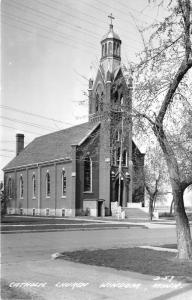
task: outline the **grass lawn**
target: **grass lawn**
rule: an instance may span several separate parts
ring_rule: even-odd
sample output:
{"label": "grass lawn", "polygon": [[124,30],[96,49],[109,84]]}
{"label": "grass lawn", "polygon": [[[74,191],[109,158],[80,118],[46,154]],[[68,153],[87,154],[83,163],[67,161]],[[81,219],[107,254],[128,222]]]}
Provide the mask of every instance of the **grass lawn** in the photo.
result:
{"label": "grass lawn", "polygon": [[192,282],[192,261],[188,262],[180,261],[176,259],[175,253],[158,251],[153,250],[135,247],[133,248],[121,248],[117,249],[97,250],[92,251],[88,250],[69,252],[64,252],[59,259],[70,260],[70,261],[82,263],[92,265],[108,267],[113,268],[120,270],[134,271],[135,272],[157,276],[173,276]]}
{"label": "grass lawn", "polygon": [[19,225],[20,224],[33,224],[37,223],[42,224],[56,224],[60,223],[63,224],[86,223],[90,223],[89,221],[83,220],[67,219],[67,217],[65,218],[51,218],[40,216],[42,217],[33,216],[29,217],[21,216],[10,216],[5,215],[7,216],[2,216],[1,221],[2,224],[6,224],[8,225],[15,224]]}

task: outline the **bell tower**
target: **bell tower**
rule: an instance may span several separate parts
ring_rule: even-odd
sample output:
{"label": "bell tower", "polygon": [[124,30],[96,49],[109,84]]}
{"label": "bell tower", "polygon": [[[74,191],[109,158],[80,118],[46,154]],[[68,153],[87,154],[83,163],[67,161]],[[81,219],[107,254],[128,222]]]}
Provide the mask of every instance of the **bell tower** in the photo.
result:
{"label": "bell tower", "polygon": [[88,91],[89,97],[89,121],[96,122],[103,118],[103,115],[107,112],[108,114],[112,103],[111,94],[111,90],[112,82],[115,76],[116,70],[119,70],[121,65],[121,40],[118,34],[114,32],[112,22],[114,18],[112,14],[107,17],[110,18],[109,30],[103,37],[101,41],[101,55],[100,62],[97,75],[94,81],[91,78],[89,81],[89,87]]}

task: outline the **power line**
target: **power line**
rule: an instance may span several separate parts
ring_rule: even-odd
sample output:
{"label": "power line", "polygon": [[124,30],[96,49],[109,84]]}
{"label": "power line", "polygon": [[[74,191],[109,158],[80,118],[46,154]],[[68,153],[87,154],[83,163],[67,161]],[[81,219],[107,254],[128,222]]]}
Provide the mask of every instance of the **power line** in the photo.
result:
{"label": "power line", "polygon": [[[66,25],[73,30],[78,31],[82,33],[84,33],[85,31],[86,34],[98,36],[98,35],[94,34],[96,33],[91,31],[86,29],[84,29],[79,26],[75,25],[65,21],[62,19],[55,18],[55,17],[51,15],[33,8],[27,6],[22,3],[22,6],[17,6],[17,3],[12,3],[11,4],[11,6],[17,9],[20,11],[21,9],[25,11],[25,7],[28,10],[30,10],[30,14],[33,13],[37,18],[37,13],[38,15],[40,14],[42,20],[42,18],[50,21],[54,21],[54,19],[57,23],[61,23],[61,24],[66,26]],[[8,5],[10,5],[9,2]],[[13,4],[15,5],[13,6],[12,4]],[[56,24],[55,22],[54,24]]]}
{"label": "power line", "polygon": [[[51,38],[43,35],[39,33],[36,34],[41,37],[50,41],[54,41],[54,43],[58,43],[64,45],[66,45],[70,47],[73,47],[73,50],[79,49],[79,47],[77,46],[73,46],[64,42],[64,41]],[[14,24],[11,24],[4,22],[1,23],[7,24],[6,25],[18,30],[33,34],[34,34],[34,32],[20,27]],[[85,50],[83,50],[87,52],[91,53],[90,52],[85,46]]]}
{"label": "power line", "polygon": [[36,127],[42,129],[49,130],[47,131],[54,130],[55,130],[55,128],[51,128],[45,127],[39,124],[27,122],[28,121],[24,121],[13,118],[6,117],[4,116],[0,116],[0,118],[14,122],[20,123],[26,125]]}
{"label": "power line", "polygon": [[[17,9],[19,10],[22,9],[26,8],[27,10],[31,10],[33,13],[34,11],[36,16],[36,13],[41,15],[41,17],[45,18],[45,17],[52,21],[54,20],[58,23],[59,22],[63,24],[63,23],[66,24],[66,23],[70,25],[71,27],[72,25],[69,23],[67,22],[62,19],[55,18],[53,15],[43,12],[33,8],[34,7],[32,7],[25,5],[22,3],[22,7],[16,5],[18,4],[13,2],[12,1],[11,6],[12,6]],[[77,31],[79,31],[80,27],[75,25],[73,25],[73,27],[77,27],[74,29]],[[83,31],[87,33],[87,32],[89,33],[91,32],[89,30],[87,30],[83,29]],[[77,17],[75,16],[74,16],[71,14],[69,14],[75,18]],[[94,35],[95,35],[94,31],[93,33],[92,31],[91,34]],[[91,22],[92,25],[96,25],[95,24]],[[56,8],[52,7],[50,8],[54,9]],[[42,5],[49,6],[45,4],[44,4]],[[83,21],[84,22],[85,22],[84,18]],[[10,5],[10,3],[7,4]],[[13,3],[14,5],[14,6],[12,5]]]}
{"label": "power line", "polygon": [[[72,14],[66,11],[59,9],[58,9],[55,7],[48,4],[42,3],[38,0],[35,0],[45,6],[55,10],[58,11],[62,12],[67,15],[71,16],[73,18],[78,19],[84,22],[85,22],[85,19],[80,17],[77,18],[77,16],[75,16]],[[92,22],[90,22],[90,21],[86,19],[86,22],[90,24],[95,26],[96,24]],[[98,24],[97,25],[97,26],[103,29],[103,26],[102,26]],[[81,14],[84,14],[87,18],[87,16],[89,17],[91,16],[84,13]],[[94,18],[96,17],[91,17]]]}
{"label": "power line", "polygon": [[71,123],[62,121],[57,119],[51,118],[38,114],[32,113],[22,110],[17,109],[9,106],[4,105],[0,105],[0,108],[6,109],[21,113],[29,115],[36,117],[42,118],[43,119],[52,121],[65,124],[72,125]]}
{"label": "power line", "polygon": [[11,129],[13,129],[19,131],[23,131],[28,133],[38,135],[36,136],[41,135],[43,134],[41,133],[39,133],[35,132],[37,133],[33,132],[23,129],[18,129],[14,127],[5,125],[1,123],[0,122],[0,126],[5,127]]}
{"label": "power line", "polygon": [[[29,10],[35,11],[35,13],[41,14],[43,17],[44,18],[46,17],[47,18],[52,21],[53,21],[54,18],[57,23],[59,22],[63,24],[63,23],[67,24],[66,23],[71,26],[71,24],[65,21],[62,20],[64,19],[59,19],[55,18],[51,15],[28,6],[27,6],[23,4],[22,3],[22,7],[13,6],[13,7],[19,9],[17,10],[23,9],[23,7],[27,8]],[[73,18],[79,19],[84,22],[85,22],[85,20],[74,15],[70,14]],[[97,36],[99,35],[95,35],[95,33],[89,31],[88,35],[93,35]],[[74,25],[72,25],[76,27],[75,31],[79,31],[79,26]],[[132,46],[127,44],[128,48],[129,47],[134,49],[136,48]],[[90,15],[90,16],[92,19],[96,17]],[[96,26],[96,24],[91,22],[92,25]],[[87,30],[83,29],[86,33],[87,35]],[[47,4],[44,4],[40,3],[43,5],[48,6]],[[52,6],[51,8],[54,9],[56,8]],[[139,42],[133,39],[135,41],[138,43],[140,43]],[[101,26],[99,27],[103,29],[103,27]],[[66,11],[64,11],[62,12],[66,13]],[[17,5],[15,2],[14,5]],[[94,49],[96,48],[93,45]],[[124,43],[125,45],[126,45],[126,43]],[[10,5],[9,2],[8,4]],[[98,23],[97,26],[98,28]],[[69,14],[68,12],[67,14]],[[86,21],[87,23],[87,20]]]}
{"label": "power line", "polygon": [[[78,13],[79,12],[84,15],[95,19],[96,20],[100,23],[101,21],[97,18],[94,16],[87,14],[86,14],[80,10],[76,8],[73,8],[73,12],[75,9]],[[134,39],[131,37],[130,38],[130,39],[139,44],[142,45],[139,41]],[[57,4],[57,3],[64,4],[62,3],[57,1],[51,0],[49,0]],[[100,11],[100,9],[93,6],[91,6],[98,10]],[[99,26],[99,27],[103,29],[104,27]],[[98,27],[98,23],[96,24],[97,26]],[[124,32],[124,28],[122,28],[123,30]],[[89,6],[91,5],[86,4]],[[129,46],[131,45],[126,44]],[[78,19],[77,16],[76,18]],[[66,8],[66,5],[65,6]],[[131,33],[130,34],[131,36]]]}
{"label": "power line", "polygon": [[[18,20],[18,17],[12,14],[8,13],[4,11],[2,11],[3,13],[4,14],[9,16],[9,18],[13,18],[15,22],[18,22],[23,24],[34,28],[34,24],[35,25],[37,29],[43,30],[45,32],[51,33],[49,32],[51,31],[57,35],[58,37],[63,38],[64,38],[64,43],[66,39],[73,42],[74,40],[74,39],[70,37],[65,35],[63,32],[55,30],[54,29],[36,22],[32,21],[32,23],[28,20],[20,17]],[[94,49],[94,45],[86,41],[85,41],[89,47]],[[84,45],[83,40],[79,41],[76,37],[75,41],[79,43],[82,41],[82,45],[85,46],[85,43]]]}

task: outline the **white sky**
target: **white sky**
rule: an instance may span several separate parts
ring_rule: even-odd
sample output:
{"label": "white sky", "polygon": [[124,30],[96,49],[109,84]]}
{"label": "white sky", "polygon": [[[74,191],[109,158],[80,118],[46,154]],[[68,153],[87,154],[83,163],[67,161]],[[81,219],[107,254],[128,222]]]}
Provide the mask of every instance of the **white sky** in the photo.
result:
{"label": "white sky", "polygon": [[[125,65],[128,61],[136,61],[136,53],[142,50],[142,40],[136,28],[135,21],[139,27],[149,26],[156,19],[160,20],[168,12],[164,7],[156,8],[153,2],[149,5],[148,0],[78,0],[2,0],[2,94],[0,122],[1,135],[0,158],[0,164],[1,170],[15,155],[15,133],[25,133],[25,146],[36,137],[54,131],[87,121],[88,105],[79,105],[80,101],[87,100],[83,92],[87,90],[89,77],[94,76],[97,69],[101,51],[100,44],[103,35],[108,31],[109,23],[107,16],[111,13],[115,16],[114,25],[114,31],[118,33],[122,41],[122,61]],[[2,171],[0,179],[2,179]]]}

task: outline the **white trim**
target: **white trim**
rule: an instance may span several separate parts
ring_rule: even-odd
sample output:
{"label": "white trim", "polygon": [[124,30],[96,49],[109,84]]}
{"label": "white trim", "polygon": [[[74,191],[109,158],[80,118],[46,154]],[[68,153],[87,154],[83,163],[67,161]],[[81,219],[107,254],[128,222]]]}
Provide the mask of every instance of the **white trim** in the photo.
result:
{"label": "white trim", "polygon": [[65,162],[69,162],[73,160],[72,159],[67,157],[65,158],[61,158],[53,160],[48,161],[44,161],[36,163],[34,163],[23,165],[13,167],[9,168],[4,168],[3,171],[8,171],[18,169],[22,169],[28,167],[38,167],[40,165],[48,164],[52,163],[50,164],[57,162],[62,162],[62,160],[65,164]]}

